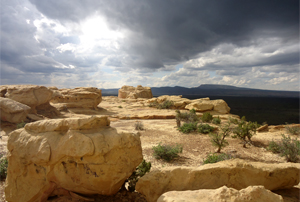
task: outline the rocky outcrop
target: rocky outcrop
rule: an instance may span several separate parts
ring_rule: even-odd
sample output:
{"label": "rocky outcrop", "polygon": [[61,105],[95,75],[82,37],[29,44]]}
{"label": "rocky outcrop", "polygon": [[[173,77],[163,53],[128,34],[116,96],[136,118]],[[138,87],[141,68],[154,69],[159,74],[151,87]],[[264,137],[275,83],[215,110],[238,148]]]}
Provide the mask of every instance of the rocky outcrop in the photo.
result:
{"label": "rocky outcrop", "polygon": [[19,123],[26,120],[26,117],[29,112],[31,108],[28,106],[16,101],[6,98],[0,97],[0,107],[1,121],[5,121],[13,123]]}
{"label": "rocky outcrop", "polygon": [[122,99],[128,98],[130,99],[145,98],[149,99],[153,97],[152,92],[150,87],[143,87],[140,85],[139,84],[136,88],[132,86],[122,86],[122,87],[118,92],[118,98],[124,98]]}
{"label": "rocky outcrop", "polygon": [[117,133],[116,129],[110,127],[110,122],[106,116],[93,116],[86,118],[77,118],[45,120],[29,123],[22,129],[16,130],[10,133],[7,146],[9,151],[8,158],[9,163],[8,168],[5,191],[6,198],[7,202],[40,201],[46,200],[51,195],[69,193],[111,195],[116,193],[120,188],[124,182],[132,173],[142,160],[142,149],[139,135],[125,132]]}
{"label": "rocky outcrop", "polygon": [[81,87],[73,89],[63,89],[57,90],[53,87],[50,87],[54,90],[54,95],[50,102],[53,104],[60,104],[59,108],[87,108],[96,109],[102,100],[102,94],[100,89],[93,87]]}
{"label": "rocky outcrop", "polygon": [[140,178],[136,186],[136,190],[146,196],[147,201],[152,202],[156,201],[160,195],[166,192],[171,191],[198,190],[201,189],[215,189],[224,186],[240,190],[249,186],[258,185],[263,185],[266,189],[271,190],[290,188],[299,183],[300,171],[300,164],[292,163],[271,164],[258,162],[248,162],[243,160],[236,159],[232,160],[224,161],[213,164],[208,164],[195,168],[187,167],[167,168],[160,170],[153,171]]}
{"label": "rocky outcrop", "polygon": [[204,189],[193,191],[173,191],[165,193],[158,198],[157,202],[200,202],[198,201],[205,202],[219,201],[226,202],[245,202],[249,201],[256,202],[265,202],[269,201],[276,202],[284,202],[282,196],[276,194],[266,189],[262,186],[250,186],[245,189],[239,191],[235,189],[224,186],[217,189]]}
{"label": "rocky outcrop", "polygon": [[31,107],[31,113],[37,113],[37,110],[41,110],[46,108],[50,106],[49,102],[52,97],[53,91],[44,86],[30,85],[7,85],[3,86],[0,86],[0,93],[1,97],[9,98],[16,101]]}
{"label": "rocky outcrop", "polygon": [[208,98],[203,98],[194,100],[190,100],[186,98],[182,98],[182,95],[176,96],[162,95],[164,96],[160,96],[157,98],[153,98],[146,101],[144,102],[149,104],[157,102],[158,104],[162,103],[167,100],[172,101],[174,105],[173,106],[172,108],[177,109],[187,109],[189,110],[194,109],[198,112],[204,112],[208,111],[211,112],[215,112],[218,114],[227,114],[231,111],[229,107],[225,101],[221,99],[215,100],[211,100]]}

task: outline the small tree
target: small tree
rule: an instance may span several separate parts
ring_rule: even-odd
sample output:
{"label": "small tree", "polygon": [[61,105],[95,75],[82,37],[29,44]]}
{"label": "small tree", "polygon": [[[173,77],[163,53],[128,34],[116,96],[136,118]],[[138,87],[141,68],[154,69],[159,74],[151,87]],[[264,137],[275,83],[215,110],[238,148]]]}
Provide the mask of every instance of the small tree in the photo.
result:
{"label": "small tree", "polygon": [[218,148],[217,153],[220,153],[222,148],[226,147],[229,144],[225,139],[230,133],[232,129],[230,126],[230,122],[227,123],[229,124],[227,124],[223,127],[221,127],[221,131],[223,132],[219,133],[210,133],[211,140],[212,144]]}
{"label": "small tree", "polygon": [[199,117],[197,115],[195,110],[193,109],[188,112],[181,113],[179,110],[176,110],[176,117],[175,117],[176,119],[177,127],[180,127],[181,125],[181,121],[183,121],[187,123],[194,123],[199,121]]}
{"label": "small tree", "polygon": [[202,121],[205,122],[211,122],[213,118],[213,117],[209,112],[205,112],[201,118]]}
{"label": "small tree", "polygon": [[144,159],[128,179],[124,182],[123,186],[125,189],[125,183],[128,182],[128,189],[130,192],[134,192],[135,190],[136,182],[137,184],[138,180],[148,172],[150,171],[151,167],[151,162],[146,162]]}
{"label": "small tree", "polygon": [[233,129],[234,136],[231,137],[236,138],[238,138],[242,140],[243,142],[243,147],[246,148],[246,144],[252,142],[251,140],[252,136],[256,133],[256,128],[257,130],[258,124],[255,122],[250,122],[252,121],[246,122],[244,116],[240,122],[239,122],[237,127]]}

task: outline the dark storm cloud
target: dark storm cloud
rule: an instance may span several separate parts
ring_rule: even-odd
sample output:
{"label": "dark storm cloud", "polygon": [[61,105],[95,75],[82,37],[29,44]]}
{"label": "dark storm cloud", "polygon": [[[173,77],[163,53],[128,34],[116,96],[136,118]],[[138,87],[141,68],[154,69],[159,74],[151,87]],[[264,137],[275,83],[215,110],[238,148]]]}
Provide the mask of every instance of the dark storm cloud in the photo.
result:
{"label": "dark storm cloud", "polygon": [[[281,38],[287,41],[293,41],[297,43],[299,39],[299,1],[295,0],[284,1],[276,0],[262,0],[258,1],[246,0],[224,0],[220,1],[214,0],[207,1],[201,0],[196,1],[190,0],[183,1],[179,0],[167,1],[154,0],[148,1],[133,0],[123,1],[119,0],[105,1],[83,1],[65,0],[61,1],[51,0],[44,1],[38,0],[30,0],[41,12],[49,17],[65,22],[77,22],[92,14],[98,13],[105,16],[111,27],[116,30],[121,29],[129,30],[131,33],[121,47],[121,50],[132,56],[129,60],[122,61],[123,65],[134,67],[148,68],[157,69],[163,67],[164,64],[172,64],[185,61],[194,57],[201,52],[207,51],[222,43],[231,43],[241,46],[249,46],[254,39],[260,37],[266,38],[273,37]],[[291,59],[289,54],[288,59],[284,57],[275,61],[283,64],[286,62],[297,61],[299,57],[296,52]]]}

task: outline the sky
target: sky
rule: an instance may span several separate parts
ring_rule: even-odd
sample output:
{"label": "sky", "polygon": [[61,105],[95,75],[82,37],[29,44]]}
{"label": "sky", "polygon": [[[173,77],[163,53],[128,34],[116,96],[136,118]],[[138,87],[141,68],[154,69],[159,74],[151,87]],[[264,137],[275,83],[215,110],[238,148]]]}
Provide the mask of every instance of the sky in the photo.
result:
{"label": "sky", "polygon": [[136,86],[140,85],[153,87],[170,86],[196,87],[202,84],[218,84],[261,89],[299,91],[299,0],[168,0],[25,0],[1,0],[0,38],[1,72],[0,70],[1,85],[18,84],[31,84],[49,86],[55,86],[59,88],[72,88],[76,87],[119,88],[124,85]]}

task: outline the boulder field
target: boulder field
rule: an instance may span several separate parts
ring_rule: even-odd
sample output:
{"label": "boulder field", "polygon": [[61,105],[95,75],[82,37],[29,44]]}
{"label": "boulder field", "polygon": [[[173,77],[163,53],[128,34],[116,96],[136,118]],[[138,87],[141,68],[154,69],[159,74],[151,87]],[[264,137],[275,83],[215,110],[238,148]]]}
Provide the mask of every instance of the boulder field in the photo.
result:
{"label": "boulder field", "polygon": [[143,159],[140,138],[138,134],[122,132],[118,133],[115,128],[110,127],[110,122],[106,116],[93,116],[86,118],[76,118],[45,120],[29,123],[22,129],[16,130],[10,133],[8,141],[8,160],[9,162],[6,183],[5,193],[7,202],[22,202],[45,201],[49,196],[64,193],[76,193],[89,195],[93,194],[110,195],[117,193],[124,182],[128,178]]}

